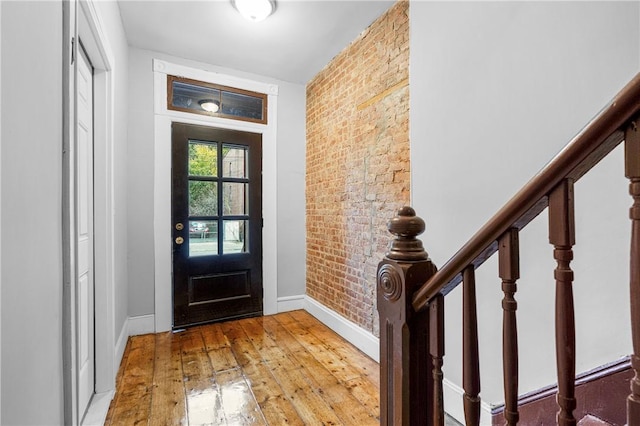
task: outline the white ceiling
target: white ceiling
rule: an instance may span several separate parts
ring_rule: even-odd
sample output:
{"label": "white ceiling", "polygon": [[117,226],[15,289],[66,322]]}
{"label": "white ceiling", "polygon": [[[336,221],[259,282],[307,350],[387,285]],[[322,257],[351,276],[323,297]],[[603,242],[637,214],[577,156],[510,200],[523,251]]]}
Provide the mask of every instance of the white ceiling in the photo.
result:
{"label": "white ceiling", "polygon": [[275,13],[264,21],[257,23],[250,22],[241,17],[232,6],[230,0],[183,1],[118,0],[124,27],[130,46],[153,50],[188,59],[271,77],[290,82],[305,84],[332,59],[393,4],[395,0],[363,0],[347,1],[325,0],[277,0]]}

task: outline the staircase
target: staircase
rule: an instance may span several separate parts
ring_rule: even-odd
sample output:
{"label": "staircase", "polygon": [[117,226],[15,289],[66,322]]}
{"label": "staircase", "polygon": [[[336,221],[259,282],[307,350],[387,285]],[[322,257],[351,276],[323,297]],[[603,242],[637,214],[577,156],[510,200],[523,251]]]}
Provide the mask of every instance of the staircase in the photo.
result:
{"label": "staircase", "polygon": [[636,376],[631,379],[631,392],[627,399],[627,426],[640,426],[640,128],[640,73],[621,91],[607,107],[478,231],[440,270],[432,263],[417,236],[425,230],[424,222],[411,207],[403,207],[389,223],[388,229],[395,236],[378,268],[377,298],[380,321],[380,367],[381,371],[380,414],[381,425],[445,425],[443,390],[444,325],[444,297],[461,283],[463,298],[463,400],[466,425],[480,425],[480,375],[479,366],[475,272],[491,255],[498,254],[498,275],[502,281],[504,408],[500,425],[534,424],[520,418],[518,387],[518,342],[516,289],[520,276],[519,231],[546,209],[549,217],[549,241],[554,248],[556,292],[555,311],[555,333],[557,373],[556,422],[562,426],[610,424],[590,414],[576,420],[575,325],[572,260],[575,237],[573,189],[576,183],[618,145],[625,141],[625,175],[630,180],[631,209],[630,292],[631,326],[634,351],[630,362]]}

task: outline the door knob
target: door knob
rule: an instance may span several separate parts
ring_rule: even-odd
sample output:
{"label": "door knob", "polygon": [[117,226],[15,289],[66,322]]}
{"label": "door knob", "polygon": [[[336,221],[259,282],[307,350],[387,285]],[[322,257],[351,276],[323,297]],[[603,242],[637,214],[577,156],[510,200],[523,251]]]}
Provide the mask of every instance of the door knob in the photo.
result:
{"label": "door knob", "polygon": [[177,237],[175,240],[176,244],[180,245],[183,244],[184,240],[182,237]]}

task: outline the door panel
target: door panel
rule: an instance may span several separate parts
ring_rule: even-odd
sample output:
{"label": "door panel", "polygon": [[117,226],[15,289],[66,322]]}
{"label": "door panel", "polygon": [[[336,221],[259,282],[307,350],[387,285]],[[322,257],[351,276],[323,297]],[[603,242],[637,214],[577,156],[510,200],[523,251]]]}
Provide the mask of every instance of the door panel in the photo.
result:
{"label": "door panel", "polygon": [[262,140],[260,134],[184,124],[175,122],[172,126],[172,204],[174,328],[202,323],[262,314],[262,217],[261,182]]}
{"label": "door panel", "polygon": [[78,338],[77,343],[78,379],[78,406],[81,418],[84,413],[94,393],[95,388],[94,324],[94,268],[93,264],[94,254],[93,203],[93,69],[81,48],[78,51],[76,101],[77,105],[76,144],[76,232],[77,264],[76,268],[77,284],[76,290],[77,304],[77,328]]}

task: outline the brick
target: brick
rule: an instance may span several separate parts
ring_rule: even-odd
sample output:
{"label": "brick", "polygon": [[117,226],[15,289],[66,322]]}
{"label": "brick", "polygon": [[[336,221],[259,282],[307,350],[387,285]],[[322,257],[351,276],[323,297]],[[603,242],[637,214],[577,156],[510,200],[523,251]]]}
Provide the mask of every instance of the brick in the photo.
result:
{"label": "brick", "polygon": [[409,43],[408,1],[398,1],[334,59],[307,84],[306,212],[307,216],[307,294],[376,335],[379,331],[375,301],[377,263],[382,259],[391,237],[385,225],[400,207],[409,203],[409,87],[404,82],[408,79]]}

